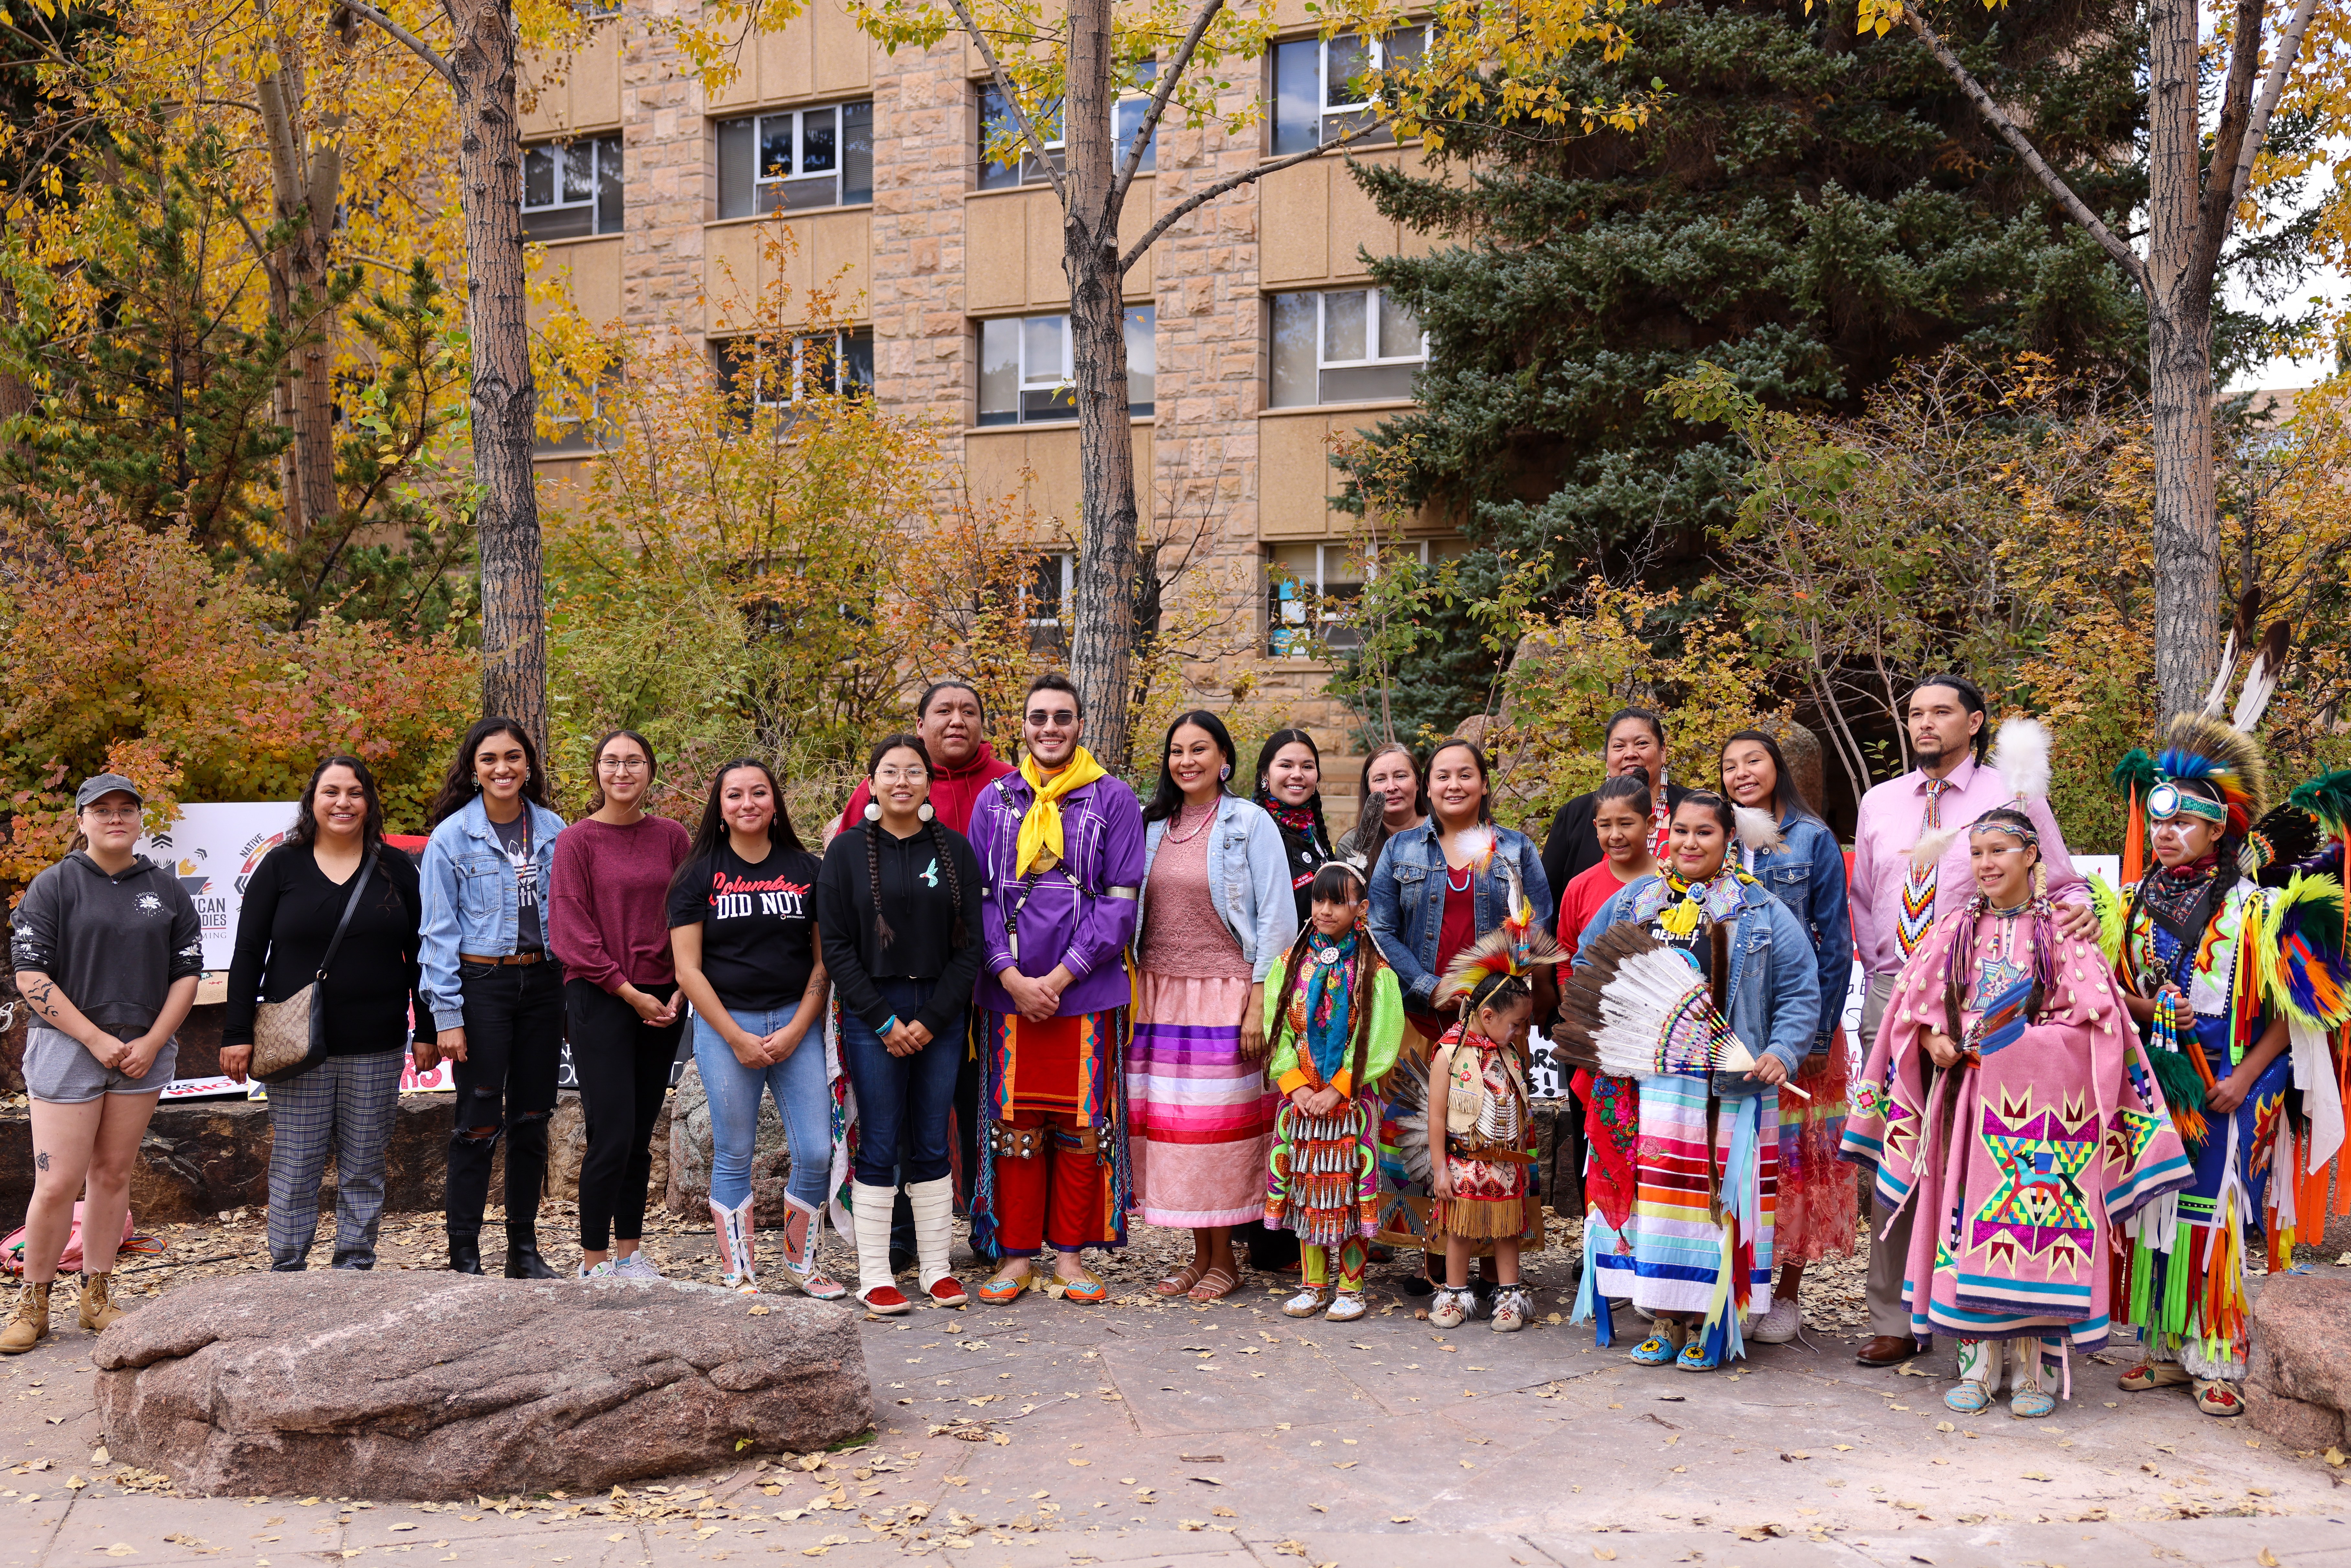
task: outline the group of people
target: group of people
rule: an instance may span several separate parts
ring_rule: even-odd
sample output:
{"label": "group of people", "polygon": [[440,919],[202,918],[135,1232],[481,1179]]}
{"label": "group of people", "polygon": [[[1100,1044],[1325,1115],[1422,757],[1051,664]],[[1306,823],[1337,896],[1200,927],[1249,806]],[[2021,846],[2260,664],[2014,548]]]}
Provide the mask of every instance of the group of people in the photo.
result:
{"label": "group of people", "polygon": [[[2158,863],[2117,898],[2074,870],[2022,733],[1989,765],[1987,705],[1964,678],[1932,676],[1907,705],[1911,771],[1866,793],[1850,862],[1766,729],[1730,737],[1705,789],[1670,781],[1665,720],[1628,707],[1606,727],[1604,783],[1560,809],[1543,845],[1495,821],[1488,758],[1468,739],[1365,758],[1358,825],[1332,842],[1312,737],[1287,728],[1264,742],[1250,781],[1224,721],[1194,709],[1167,727],[1146,800],[1089,754],[1077,688],[1049,673],[1024,694],[1018,765],[993,753],[977,689],[950,679],[927,689],[815,851],[794,830],[779,779],[755,758],[716,768],[695,831],[645,810],[658,760],[642,735],[616,729],[595,746],[589,815],[564,823],[528,734],[503,717],[473,726],[443,781],[421,862],[387,845],[374,779],[356,757],[325,758],[246,891],[228,988],[223,1070],[242,1077],[258,1018],[316,986],[314,1057],[271,1084],[270,1260],[306,1267],[328,1155],[337,1168],[336,1267],[372,1265],[388,1132],[404,1058],[453,1064],[446,1225],[450,1267],[477,1273],[493,1155],[505,1147],[505,1274],[552,1278],[535,1229],[566,1040],[586,1111],[578,1274],[658,1277],[642,1251],[652,1132],[685,1030],[711,1114],[711,1215],[722,1274],[744,1289],[758,1281],[752,1169],[762,1098],[778,1106],[790,1158],[775,1246],[792,1285],[889,1314],[1044,1288],[1078,1303],[1108,1298],[1085,1253],[1124,1245],[1131,1220],[1191,1232],[1191,1252],[1155,1290],[1210,1301],[1238,1287],[1247,1256],[1299,1268],[1291,1316],[1362,1317],[1371,1259],[1398,1253],[1433,1324],[1519,1330],[1535,1314],[1520,1260],[1544,1242],[1530,1088],[1539,1030],[1570,1055],[1585,1151],[1583,1270],[1573,1312],[1612,1344],[1620,1305],[1648,1321],[1632,1361],[1698,1372],[1798,1333],[1804,1268],[1856,1245],[1859,1176],[1869,1177],[1868,1366],[1892,1366],[1944,1333],[1961,1342],[1958,1410],[1989,1406],[2010,1343],[2014,1412],[2045,1414],[2070,1363],[2128,1322],[2146,1351],[2125,1388],[2190,1383],[2207,1412],[2234,1415],[2247,1352],[2242,1270],[2248,1237],[2278,1240],[2342,1135],[2325,1032],[2345,1020],[2339,887],[2311,813],[2273,804],[2252,736],[2196,718],[2129,773]],[[36,1019],[25,1057],[37,1154],[21,1297],[0,1352],[38,1343],[60,1254],[78,1228],[85,1327],[105,1327],[130,1168],[202,967],[194,909],[174,878],[133,853],[142,800],[130,779],[103,774],[81,787],[78,847],[33,883],[16,913],[12,960]],[[1627,954],[1686,958],[1713,1053],[1623,1071],[1578,1045]],[[855,1285],[831,1279],[819,1256],[827,1217],[854,1242]],[[949,1263],[956,1210],[987,1272],[967,1288]],[[1868,979],[1857,1040],[1841,1021],[1855,956]]]}

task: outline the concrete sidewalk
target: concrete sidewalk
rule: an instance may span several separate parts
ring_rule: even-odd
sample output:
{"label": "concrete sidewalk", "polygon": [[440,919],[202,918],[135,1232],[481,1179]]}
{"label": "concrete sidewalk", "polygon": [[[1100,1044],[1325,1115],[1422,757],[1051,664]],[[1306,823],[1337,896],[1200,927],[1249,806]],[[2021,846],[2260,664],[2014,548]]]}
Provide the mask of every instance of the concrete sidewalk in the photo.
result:
{"label": "concrete sidewalk", "polygon": [[[185,1500],[101,1457],[87,1336],[74,1330],[0,1367],[1,1568],[105,1563],[319,1564],[373,1559],[621,1567],[818,1558],[845,1567],[932,1553],[967,1568],[1073,1563],[1468,1568],[1600,1563],[1746,1568],[1818,1563],[2080,1568],[2169,1559],[2221,1568],[2351,1563],[2351,1503],[2324,1456],[2292,1456],[2243,1425],[2201,1417],[2180,1393],[2120,1394],[2110,1365],[2076,1363],[2074,1398],[2045,1422],[1949,1414],[1947,1354],[1895,1374],[1855,1367],[1847,1338],[1756,1350],[1745,1368],[1703,1375],[1635,1367],[1583,1329],[1546,1322],[1513,1337],[1474,1324],[1439,1334],[1394,1294],[1355,1325],[1285,1320],[1261,1282],[1214,1306],[1159,1303],[1135,1292],[1091,1311],[1030,1293],[1011,1308],[868,1322],[864,1330],[880,1427],[869,1447],[625,1489],[602,1498],[485,1499],[442,1506],[324,1499]],[[1538,1272],[1546,1313],[1563,1307],[1564,1259]]]}

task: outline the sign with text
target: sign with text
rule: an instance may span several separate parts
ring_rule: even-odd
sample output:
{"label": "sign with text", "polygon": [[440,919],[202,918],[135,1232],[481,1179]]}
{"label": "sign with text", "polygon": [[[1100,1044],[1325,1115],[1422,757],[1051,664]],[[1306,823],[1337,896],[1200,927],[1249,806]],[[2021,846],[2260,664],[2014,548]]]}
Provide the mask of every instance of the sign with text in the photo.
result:
{"label": "sign with text", "polygon": [[155,863],[171,868],[194,902],[202,921],[204,968],[225,971],[231,960],[246,883],[265,853],[291,831],[298,807],[290,802],[185,803],[170,827],[142,841],[137,848]]}

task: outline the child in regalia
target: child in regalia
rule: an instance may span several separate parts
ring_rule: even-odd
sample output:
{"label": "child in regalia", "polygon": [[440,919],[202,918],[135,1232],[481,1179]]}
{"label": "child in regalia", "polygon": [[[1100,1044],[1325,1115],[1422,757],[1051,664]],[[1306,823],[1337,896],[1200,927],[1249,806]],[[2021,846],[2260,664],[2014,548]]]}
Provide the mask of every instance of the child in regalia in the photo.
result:
{"label": "child in regalia", "polygon": [[1369,1239],[1378,1231],[1379,1090],[1395,1063],[1405,1027],[1401,988],[1364,925],[1369,899],[1362,873],[1347,862],[1332,861],[1319,868],[1311,883],[1310,923],[1268,979],[1264,1033],[1271,1046],[1269,1071],[1286,1099],[1277,1116],[1265,1212],[1268,1228],[1291,1231],[1299,1239],[1304,1287],[1281,1308],[1286,1315],[1349,1322],[1364,1316],[1364,1274]]}

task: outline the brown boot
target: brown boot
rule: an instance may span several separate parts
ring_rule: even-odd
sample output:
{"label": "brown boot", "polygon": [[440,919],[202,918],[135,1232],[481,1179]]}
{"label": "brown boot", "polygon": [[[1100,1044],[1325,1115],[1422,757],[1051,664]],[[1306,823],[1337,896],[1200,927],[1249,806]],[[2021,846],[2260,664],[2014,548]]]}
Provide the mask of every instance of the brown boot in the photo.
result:
{"label": "brown boot", "polygon": [[50,1306],[51,1282],[27,1283],[21,1291],[14,1312],[5,1329],[0,1329],[0,1354],[19,1354],[32,1349],[50,1333]]}
{"label": "brown boot", "polygon": [[110,1273],[85,1275],[79,1300],[78,1322],[84,1329],[93,1333],[101,1333],[127,1314],[110,1301]]}

